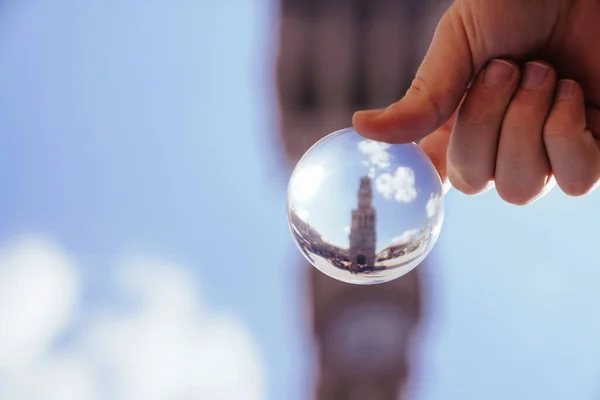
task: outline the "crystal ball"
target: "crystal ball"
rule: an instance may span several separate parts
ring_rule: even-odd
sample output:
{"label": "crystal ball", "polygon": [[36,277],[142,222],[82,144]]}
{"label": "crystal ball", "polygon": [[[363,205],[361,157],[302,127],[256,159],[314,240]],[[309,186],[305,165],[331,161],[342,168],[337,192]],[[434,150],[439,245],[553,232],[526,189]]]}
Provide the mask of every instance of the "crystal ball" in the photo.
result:
{"label": "crystal ball", "polygon": [[330,134],[319,141],[306,152],[293,170],[288,186],[287,203],[288,220],[292,236],[301,252],[312,265],[330,277],[352,284],[373,284],[386,282],[401,277],[419,265],[432,249],[439,236],[444,217],[444,194],[441,180],[430,159],[416,144],[388,144],[366,139],[350,127]]}

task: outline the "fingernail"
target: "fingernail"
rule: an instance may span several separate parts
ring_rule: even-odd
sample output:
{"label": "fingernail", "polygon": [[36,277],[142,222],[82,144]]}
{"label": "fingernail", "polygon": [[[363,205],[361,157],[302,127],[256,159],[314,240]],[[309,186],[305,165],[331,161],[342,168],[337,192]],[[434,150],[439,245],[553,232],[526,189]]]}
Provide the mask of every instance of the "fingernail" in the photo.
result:
{"label": "fingernail", "polygon": [[557,91],[556,100],[560,101],[564,100],[568,100],[571,96],[574,90],[575,86],[575,82],[571,80],[566,79],[564,80],[559,81]]}
{"label": "fingernail", "polygon": [[507,84],[510,80],[514,72],[514,66],[510,63],[503,60],[498,59],[490,61],[486,69],[484,78],[485,84],[489,87],[499,87]]}
{"label": "fingernail", "polygon": [[527,88],[534,88],[539,86],[543,84],[547,77],[549,73],[550,69],[548,65],[537,62],[531,62],[526,64],[522,85]]}
{"label": "fingernail", "polygon": [[378,117],[382,115],[387,111],[389,107],[388,108],[382,109],[376,109],[366,110],[356,111],[354,115],[359,117],[360,118],[374,118]]}

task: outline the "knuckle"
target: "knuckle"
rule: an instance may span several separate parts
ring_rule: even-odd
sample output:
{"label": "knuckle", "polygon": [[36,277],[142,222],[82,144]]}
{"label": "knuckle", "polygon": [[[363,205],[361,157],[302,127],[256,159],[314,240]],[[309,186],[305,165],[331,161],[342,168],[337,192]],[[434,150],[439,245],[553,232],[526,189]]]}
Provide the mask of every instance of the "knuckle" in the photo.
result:
{"label": "knuckle", "polygon": [[432,85],[422,74],[418,73],[413,80],[408,90],[408,93],[411,93],[425,99],[429,104],[432,110],[435,114],[439,124],[443,123],[444,110],[439,99],[436,99],[433,94]]}
{"label": "knuckle", "polygon": [[457,118],[457,125],[465,129],[481,131],[495,131],[499,130],[501,120],[506,108],[506,101],[504,101],[503,96],[498,96],[498,93],[490,92],[487,88],[484,90],[475,90],[471,91],[460,108]]}
{"label": "knuckle", "polygon": [[531,131],[535,131],[539,134],[542,127],[538,117],[540,112],[534,108],[536,105],[517,103],[511,103],[504,121],[503,128],[503,132],[509,130],[515,135],[520,134],[531,133]]}
{"label": "knuckle", "polygon": [[550,140],[560,138],[571,135],[573,131],[574,132],[582,131],[584,127],[578,126],[577,122],[569,114],[565,115],[559,115],[558,112],[550,115],[545,124],[544,123],[543,134],[544,140]]}
{"label": "knuckle", "polygon": [[428,96],[431,91],[431,87],[427,80],[420,74],[417,74],[413,80],[408,90],[409,93]]}
{"label": "knuckle", "polygon": [[566,135],[567,130],[563,127],[555,125],[551,125],[547,124],[544,129],[543,132],[543,137],[545,141],[562,138],[566,136],[567,134]]}
{"label": "knuckle", "polygon": [[468,108],[464,106],[460,109],[459,114],[457,120],[457,128],[468,128],[472,130],[485,130],[494,119],[486,110],[482,109],[481,104],[483,103],[478,103],[474,105],[470,105]]}

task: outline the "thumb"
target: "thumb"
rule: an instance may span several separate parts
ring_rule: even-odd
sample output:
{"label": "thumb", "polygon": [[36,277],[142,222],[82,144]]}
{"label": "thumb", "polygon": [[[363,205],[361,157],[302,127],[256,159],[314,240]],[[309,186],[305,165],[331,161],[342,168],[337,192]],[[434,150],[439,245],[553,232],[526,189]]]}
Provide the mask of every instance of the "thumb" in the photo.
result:
{"label": "thumb", "polygon": [[437,28],[432,42],[411,86],[403,98],[385,109],[356,112],[353,117],[353,125],[357,132],[370,139],[391,143],[405,143],[417,141],[439,128],[449,119],[458,106],[474,73],[470,46],[465,31],[462,18],[457,8],[451,7],[444,15]]}

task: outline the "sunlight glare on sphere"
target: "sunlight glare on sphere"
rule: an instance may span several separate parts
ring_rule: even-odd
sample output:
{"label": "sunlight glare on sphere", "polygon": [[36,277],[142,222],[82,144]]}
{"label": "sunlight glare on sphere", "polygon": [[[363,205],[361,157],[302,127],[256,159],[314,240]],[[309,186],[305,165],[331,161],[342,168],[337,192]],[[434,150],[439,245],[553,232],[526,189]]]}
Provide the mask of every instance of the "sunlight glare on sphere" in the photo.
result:
{"label": "sunlight glare on sphere", "polygon": [[444,203],[442,183],[431,161],[416,144],[393,145],[365,139],[350,127],[328,135],[309,149],[297,164],[291,176],[288,189],[288,220],[292,235],[299,249],[309,262],[322,272],[335,279],[353,284],[371,284],[387,282],[402,276],[417,266],[431,250],[439,236],[444,216]]}
{"label": "sunlight glare on sphere", "polygon": [[309,165],[305,167],[298,169],[296,176],[290,188],[294,197],[302,201],[310,200],[317,192],[324,176],[324,170],[322,166],[318,165]]}

